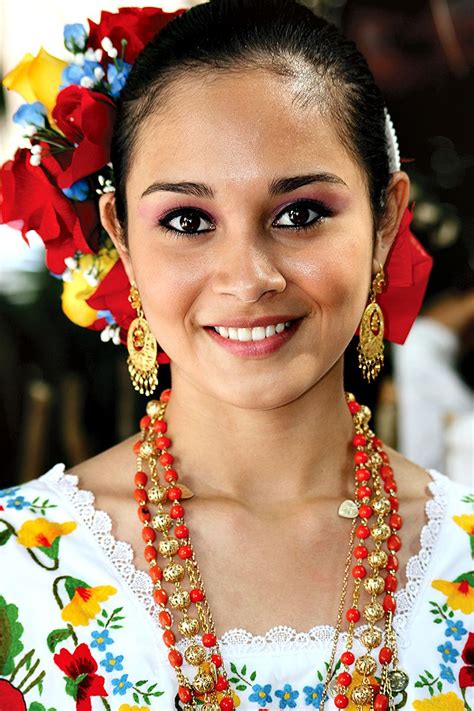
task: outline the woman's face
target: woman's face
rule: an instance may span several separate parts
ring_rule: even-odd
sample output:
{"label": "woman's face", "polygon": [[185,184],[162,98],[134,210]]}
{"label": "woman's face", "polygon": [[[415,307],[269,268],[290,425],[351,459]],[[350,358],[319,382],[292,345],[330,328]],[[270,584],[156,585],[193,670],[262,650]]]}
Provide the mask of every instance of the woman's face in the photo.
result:
{"label": "woman's face", "polygon": [[[141,128],[127,184],[128,226],[128,252],[120,249],[129,277],[136,280],[147,320],[160,345],[171,359],[172,378],[238,407],[268,409],[288,403],[312,388],[341,358],[358,325],[367,300],[371,280],[373,249],[372,219],[365,177],[338,138],[332,120],[317,108],[303,108],[292,102],[302,86],[259,70],[177,82],[171,97]],[[280,334],[271,329],[276,323],[298,320]],[[258,341],[239,340],[264,335],[269,337]],[[212,327],[225,327],[227,331],[218,332]]]}

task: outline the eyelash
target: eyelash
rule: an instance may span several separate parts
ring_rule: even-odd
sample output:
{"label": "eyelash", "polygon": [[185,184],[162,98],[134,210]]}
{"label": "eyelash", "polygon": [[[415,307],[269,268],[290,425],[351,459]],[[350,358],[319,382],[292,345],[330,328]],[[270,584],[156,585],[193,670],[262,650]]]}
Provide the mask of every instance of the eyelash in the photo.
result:
{"label": "eyelash", "polygon": [[[302,226],[295,226],[285,225],[277,229],[289,229],[293,231],[303,231],[309,229],[327,217],[332,216],[332,211],[320,201],[304,199],[300,199],[295,201],[288,205],[279,213],[275,219],[278,219],[292,208],[296,207],[306,207],[318,213],[318,217],[314,218],[308,223]],[[185,207],[183,206],[172,211],[159,220],[158,224],[165,230],[178,238],[194,239],[200,235],[213,231],[213,229],[200,230],[193,232],[185,232],[169,226],[167,222],[186,213],[193,213],[206,220],[211,221],[209,217],[203,212],[197,208]]]}

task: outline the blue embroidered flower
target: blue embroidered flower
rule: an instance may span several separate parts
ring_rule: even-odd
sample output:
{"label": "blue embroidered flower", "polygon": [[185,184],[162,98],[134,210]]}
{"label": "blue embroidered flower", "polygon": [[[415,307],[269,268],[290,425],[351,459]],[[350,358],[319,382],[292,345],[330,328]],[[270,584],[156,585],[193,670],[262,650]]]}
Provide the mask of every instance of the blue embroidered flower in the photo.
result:
{"label": "blue embroidered flower", "polygon": [[34,126],[38,128],[45,128],[47,109],[41,102],[37,101],[35,102],[22,104],[14,114],[12,118],[14,122],[26,129],[28,126]]}
{"label": "blue embroidered flower", "polygon": [[19,492],[20,487],[12,487],[2,490],[0,490],[0,498],[4,498],[9,496],[13,496],[15,495],[18,490]]}
{"label": "blue embroidered flower", "polygon": [[446,622],[446,626],[445,635],[448,637],[452,636],[454,640],[459,641],[466,633],[467,635],[467,630],[465,629],[461,620],[454,622],[448,619]]}
{"label": "blue embroidered flower", "polygon": [[104,666],[107,672],[118,671],[123,670],[122,662],[124,657],[121,655],[115,657],[111,652],[106,652],[106,658],[100,662],[100,665]]}
{"label": "blue embroidered flower", "polygon": [[444,664],[440,664],[440,677],[448,682],[448,683],[453,684],[455,683],[455,679],[454,674],[452,668]]}
{"label": "blue embroidered flower", "polygon": [[80,23],[76,23],[72,24],[66,24],[64,27],[64,43],[66,48],[73,53],[80,52],[84,50],[87,38],[87,32],[85,27]]}
{"label": "blue embroidered flower", "polygon": [[15,498],[9,499],[7,502],[7,508],[14,508],[18,510],[20,510],[31,505],[30,501],[25,500],[25,496],[18,496]]}
{"label": "blue embroidered flower", "polygon": [[115,695],[117,694],[124,695],[128,689],[134,685],[128,681],[128,674],[124,674],[121,678],[112,679],[112,685],[114,686],[113,693]]}
{"label": "blue embroidered flower", "polygon": [[107,79],[110,85],[110,89],[109,89],[111,96],[115,98],[118,97],[125,84],[126,80],[131,69],[131,64],[129,64],[123,60],[119,59],[115,63],[108,66],[107,73]]}
{"label": "blue embroidered flower", "polygon": [[458,656],[459,656],[459,652],[455,649],[450,641],[438,646],[437,649],[442,655],[444,662],[451,662],[455,663]]}
{"label": "blue embroidered flower", "polygon": [[253,692],[249,697],[249,701],[255,702],[259,704],[260,706],[265,707],[267,703],[272,703],[272,698],[270,694],[271,688],[271,684],[267,684],[263,686],[256,684],[252,686]]}
{"label": "blue embroidered flower", "polygon": [[114,641],[109,635],[109,630],[105,629],[100,631],[93,631],[92,634],[93,640],[91,643],[91,647],[97,647],[101,652],[106,650],[106,645],[112,644]]}
{"label": "blue embroidered flower", "polygon": [[308,706],[312,706],[315,708],[319,709],[321,703],[324,686],[321,682],[316,687],[304,686],[303,691],[306,695],[305,704]]}
{"label": "blue embroidered flower", "polygon": [[275,691],[275,696],[280,698],[279,709],[292,708],[296,708],[296,703],[295,699],[299,696],[299,691],[295,690],[292,690],[292,686],[289,684],[285,684],[282,690]]}
{"label": "blue embroidered flower", "polygon": [[63,188],[62,191],[68,198],[79,201],[84,201],[88,198],[89,194],[89,182],[85,179],[80,179],[67,188]]}

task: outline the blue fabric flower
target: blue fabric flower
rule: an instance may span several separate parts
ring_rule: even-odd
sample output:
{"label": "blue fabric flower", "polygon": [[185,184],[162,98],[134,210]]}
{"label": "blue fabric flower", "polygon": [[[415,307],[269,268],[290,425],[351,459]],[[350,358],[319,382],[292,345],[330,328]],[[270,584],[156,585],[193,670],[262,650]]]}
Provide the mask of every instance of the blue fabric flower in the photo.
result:
{"label": "blue fabric flower", "polygon": [[88,34],[85,26],[80,23],[75,23],[73,24],[66,24],[64,27],[64,43],[66,48],[73,53],[80,52],[84,50]]}
{"label": "blue fabric flower", "polygon": [[110,85],[109,92],[114,99],[119,95],[123,88],[131,68],[131,64],[119,59],[114,63],[109,65],[107,71],[107,79]]}
{"label": "blue fabric flower", "polygon": [[80,179],[69,187],[61,190],[68,198],[79,201],[84,201],[88,198],[89,194],[89,182],[85,179]]}
{"label": "blue fabric flower", "polygon": [[272,698],[270,694],[271,690],[271,684],[267,684],[262,687],[259,683],[252,686],[253,693],[249,697],[249,701],[255,702],[259,704],[260,706],[265,707],[267,703],[272,703]]}
{"label": "blue fabric flower", "polygon": [[14,114],[12,120],[16,123],[25,128],[32,126],[39,128],[44,128],[46,123],[47,109],[41,102],[37,101],[35,102],[22,104]]}
{"label": "blue fabric flower", "polygon": [[20,487],[10,487],[3,490],[0,490],[0,498],[4,498],[10,496],[14,496],[20,489]]}
{"label": "blue fabric flower", "polygon": [[454,622],[451,620],[446,620],[446,626],[445,635],[448,637],[452,636],[454,640],[459,641],[466,633],[467,635],[467,630],[465,629],[461,620]]}
{"label": "blue fabric flower", "polygon": [[14,508],[18,510],[22,510],[22,509],[31,505],[30,501],[25,500],[25,496],[18,496],[18,497],[10,499],[7,502],[7,508]]}
{"label": "blue fabric flower", "polygon": [[100,631],[93,631],[92,634],[93,640],[91,643],[91,647],[97,647],[100,652],[105,651],[107,645],[111,645],[114,641],[109,635],[109,630],[105,629]]}
{"label": "blue fabric flower", "polygon": [[448,683],[453,684],[455,683],[455,679],[453,671],[451,667],[447,666],[444,664],[440,664],[440,677],[448,682]]}
{"label": "blue fabric flower", "polygon": [[455,649],[450,641],[438,646],[437,649],[442,655],[444,662],[451,662],[455,663],[458,656],[459,656],[459,652]]}
{"label": "blue fabric flower", "polygon": [[124,657],[121,655],[115,657],[111,652],[106,652],[106,658],[100,662],[100,665],[105,667],[106,671],[109,672],[115,671],[119,671],[123,670],[122,662]]}
{"label": "blue fabric flower", "polygon": [[295,699],[299,696],[299,691],[293,690],[291,684],[285,684],[282,690],[275,691],[275,696],[280,698],[279,709],[291,708],[296,708],[296,703]]}
{"label": "blue fabric flower", "polygon": [[306,686],[303,689],[304,694],[306,694],[305,703],[308,706],[312,706],[315,708],[319,709],[322,700],[322,696],[324,688],[323,683],[319,683],[316,687]]}
{"label": "blue fabric flower", "polygon": [[98,80],[94,72],[96,68],[102,69],[101,65],[96,61],[84,60],[83,67],[75,63],[71,63],[63,69],[60,88],[62,89],[71,85],[80,85],[83,78],[86,77],[96,84]]}
{"label": "blue fabric flower", "polygon": [[114,695],[119,694],[124,696],[128,689],[134,685],[128,681],[128,674],[124,674],[121,678],[112,679],[112,685],[114,686],[113,693]]}

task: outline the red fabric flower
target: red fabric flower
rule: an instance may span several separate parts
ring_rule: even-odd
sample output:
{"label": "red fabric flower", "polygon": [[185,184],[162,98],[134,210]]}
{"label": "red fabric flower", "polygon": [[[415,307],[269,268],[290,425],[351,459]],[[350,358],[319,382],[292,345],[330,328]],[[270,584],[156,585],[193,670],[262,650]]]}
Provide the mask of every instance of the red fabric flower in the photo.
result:
{"label": "red fabric flower", "polygon": [[185,8],[168,14],[159,8],[148,7],[142,8],[130,8],[126,7],[119,9],[118,13],[113,13],[106,11],[102,11],[99,25],[89,19],[90,34],[87,45],[95,49],[100,48],[102,39],[106,36],[110,38],[114,47],[118,50],[118,55],[121,59],[122,38],[127,41],[123,58],[127,62],[132,64],[145,45],[152,39],[157,32],[175,17],[185,12]]}
{"label": "red fabric flower", "polygon": [[99,234],[98,230],[99,220],[98,207],[96,201],[91,200],[80,202],[69,200],[56,185],[56,176],[62,169],[58,159],[54,156],[45,157],[40,166],[35,167],[30,164],[29,153],[26,149],[18,149],[13,160],[9,160],[2,166],[0,174],[1,184],[1,205],[0,222],[21,229],[24,239],[28,230],[35,230],[44,242],[46,247],[46,264],[53,273],[62,274],[65,268],[64,259],[73,255],[77,250],[88,253],[97,248]]}
{"label": "red fabric flower", "polygon": [[26,711],[27,707],[22,693],[8,681],[3,679],[4,680],[0,680],[0,711]]}
{"label": "red fabric flower", "polygon": [[104,167],[110,160],[110,146],[116,114],[115,103],[108,95],[73,85],[65,88],[58,94],[55,107],[53,111],[53,117],[58,127],[71,142],[77,145],[65,154],[67,162],[58,178],[58,186],[65,189],[78,180],[94,173]]}
{"label": "red fabric flower", "polygon": [[73,692],[76,702],[76,711],[91,711],[90,696],[108,696],[104,686],[104,677],[95,674],[98,667],[97,663],[93,658],[88,647],[85,643],[81,643],[72,654],[65,648],[61,649],[59,653],[54,655],[54,662],[74,683],[69,690]]}
{"label": "red fabric flower", "polygon": [[469,633],[465,646],[462,653],[462,659],[466,666],[461,667],[459,674],[459,684],[461,688],[464,688],[474,686],[474,633]]}

